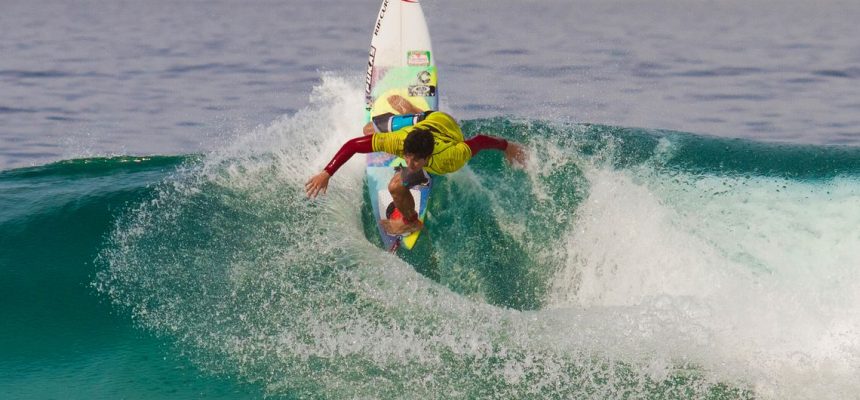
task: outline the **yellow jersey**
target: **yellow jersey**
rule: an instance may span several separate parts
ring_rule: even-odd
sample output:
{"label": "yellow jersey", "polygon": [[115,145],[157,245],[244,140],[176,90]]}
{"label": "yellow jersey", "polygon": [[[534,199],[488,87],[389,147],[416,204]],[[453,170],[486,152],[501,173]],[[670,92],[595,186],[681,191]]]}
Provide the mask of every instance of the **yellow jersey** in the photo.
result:
{"label": "yellow jersey", "polygon": [[385,152],[400,157],[404,157],[404,148],[403,144],[408,134],[418,127],[427,127],[434,136],[434,148],[427,164],[424,168],[427,172],[438,175],[448,174],[456,171],[463,167],[470,159],[472,155],[471,149],[466,143],[460,127],[454,119],[448,114],[436,111],[427,116],[424,120],[412,126],[407,126],[393,132],[375,133],[372,138],[372,148],[374,152]]}

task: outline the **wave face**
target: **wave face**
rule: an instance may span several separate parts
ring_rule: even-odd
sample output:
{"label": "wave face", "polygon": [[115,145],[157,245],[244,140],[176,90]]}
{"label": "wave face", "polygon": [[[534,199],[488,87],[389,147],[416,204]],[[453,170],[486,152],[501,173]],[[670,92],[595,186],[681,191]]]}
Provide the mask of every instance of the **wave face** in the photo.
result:
{"label": "wave face", "polygon": [[[381,250],[363,187],[363,162],[355,159],[341,169],[322,200],[306,200],[302,184],[360,127],[362,103],[358,84],[327,75],[305,109],[241,136],[236,142],[204,156],[86,159],[0,173],[1,266],[14,284],[44,285],[44,272],[15,268],[47,251],[58,256],[45,264],[65,273],[52,276],[49,290],[107,299],[118,311],[212,375],[262,388],[267,395],[306,398],[753,398],[845,398],[860,390],[855,378],[860,366],[860,318],[855,311],[860,305],[860,148],[763,144],[680,133],[504,117],[462,122],[467,137],[482,132],[525,143],[533,156],[528,169],[509,169],[500,154],[480,153],[465,170],[437,179],[426,232],[415,251],[398,257]],[[3,308],[22,307],[27,297],[9,285]],[[87,319],[113,321],[116,317],[95,305]],[[44,242],[56,226],[66,231],[64,244]]]}

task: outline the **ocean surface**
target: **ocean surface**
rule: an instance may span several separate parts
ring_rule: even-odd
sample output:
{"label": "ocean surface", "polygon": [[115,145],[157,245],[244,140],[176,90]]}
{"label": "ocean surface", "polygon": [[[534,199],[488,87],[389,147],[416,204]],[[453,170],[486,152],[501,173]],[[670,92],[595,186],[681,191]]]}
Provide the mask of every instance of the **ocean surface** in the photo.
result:
{"label": "ocean surface", "polygon": [[533,399],[846,399],[860,392],[860,116],[860,3],[845,1],[422,1],[434,42],[443,108],[460,119],[467,136],[485,132],[523,143],[533,156],[527,169],[511,169],[499,154],[481,153],[465,169],[437,180],[425,233],[413,253],[384,253],[364,193],[362,159],[345,164],[322,199],[307,201],[302,186],[344,142],[361,131],[364,65],[379,1],[68,1],[4,1],[0,20],[0,399],[500,398]]}

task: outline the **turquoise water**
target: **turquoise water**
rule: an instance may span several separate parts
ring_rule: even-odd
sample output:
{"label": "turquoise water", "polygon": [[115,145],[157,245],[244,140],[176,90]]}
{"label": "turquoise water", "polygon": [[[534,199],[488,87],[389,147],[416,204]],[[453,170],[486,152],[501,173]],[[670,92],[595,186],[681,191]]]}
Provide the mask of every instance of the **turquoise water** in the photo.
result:
{"label": "turquoise water", "polygon": [[[860,149],[809,145],[777,145],[675,132],[502,117],[462,121],[467,136],[483,132],[526,143],[536,161],[525,170],[508,168],[499,154],[480,154],[466,170],[438,179],[426,232],[414,253],[393,256],[381,250],[362,187],[362,162],[352,160],[333,180],[326,198],[309,202],[302,193],[304,180],[323,165],[360,119],[359,85],[329,76],[308,108],[242,135],[232,144],[203,155],[72,159],[42,166],[0,172],[0,391],[14,398],[479,398],[803,398],[814,394],[836,399],[856,392],[860,347],[853,333],[857,327],[860,202]],[[337,137],[320,139],[319,130],[343,132]]]}
{"label": "turquoise water", "polygon": [[174,397],[255,398],[253,388],[203,375],[189,362],[176,354],[170,346],[133,326],[129,317],[113,311],[111,305],[90,286],[96,270],[93,262],[116,218],[128,206],[153,193],[148,186],[157,184],[184,160],[178,157],[118,157],[109,159],[88,159],[70,160],[44,166],[2,172],[0,195],[0,244],[0,290],[3,294],[0,317],[4,322],[0,334],[0,388],[4,398],[161,398]]}

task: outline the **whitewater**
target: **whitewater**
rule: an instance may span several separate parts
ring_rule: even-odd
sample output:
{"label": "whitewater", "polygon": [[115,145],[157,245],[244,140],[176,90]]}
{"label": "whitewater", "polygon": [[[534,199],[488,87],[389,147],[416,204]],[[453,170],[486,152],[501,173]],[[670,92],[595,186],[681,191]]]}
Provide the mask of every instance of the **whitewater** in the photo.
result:
{"label": "whitewater", "polygon": [[[88,218],[84,208],[118,208],[101,242],[99,232],[74,232],[94,236],[95,272],[90,288],[131,318],[135,327],[155,334],[208,375],[234,377],[274,396],[386,398],[426,397],[565,398],[771,398],[848,397],[858,389],[857,288],[860,153],[855,149],[766,144],[666,132],[507,118],[463,121],[467,136],[482,131],[525,143],[533,154],[547,157],[523,170],[509,169],[500,155],[481,155],[465,170],[439,180],[424,245],[402,259],[382,251],[364,199],[362,163],[353,159],[333,180],[328,196],[318,202],[305,199],[303,183],[360,125],[361,101],[359,80],[326,75],[305,109],[260,127],[222,149],[202,157],[83,159],[2,173],[3,189],[37,201],[14,207],[12,196],[5,196],[3,226],[25,232],[13,237],[32,247],[39,241],[39,215],[53,215],[72,221]],[[61,200],[53,196],[57,185],[84,189]],[[319,131],[339,132],[331,137],[319,137]]]}

